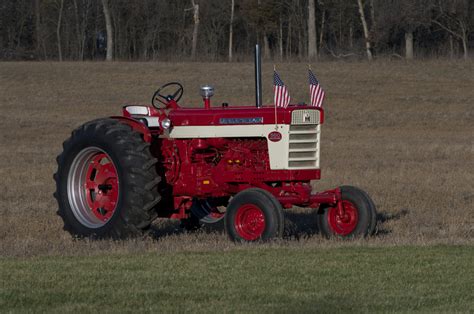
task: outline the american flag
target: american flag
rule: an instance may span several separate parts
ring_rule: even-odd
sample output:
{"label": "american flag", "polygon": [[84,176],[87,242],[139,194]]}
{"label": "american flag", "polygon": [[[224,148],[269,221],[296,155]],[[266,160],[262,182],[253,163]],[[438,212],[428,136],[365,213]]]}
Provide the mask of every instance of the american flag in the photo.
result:
{"label": "american flag", "polygon": [[276,107],[281,107],[286,108],[290,102],[290,96],[287,88],[284,84],[277,72],[274,69],[274,103]]}
{"label": "american flag", "polygon": [[312,72],[310,68],[309,70],[309,82],[310,90],[311,102],[311,106],[320,107],[321,107],[324,100],[325,94],[325,92],[321,87],[318,80],[317,80],[315,76]]}

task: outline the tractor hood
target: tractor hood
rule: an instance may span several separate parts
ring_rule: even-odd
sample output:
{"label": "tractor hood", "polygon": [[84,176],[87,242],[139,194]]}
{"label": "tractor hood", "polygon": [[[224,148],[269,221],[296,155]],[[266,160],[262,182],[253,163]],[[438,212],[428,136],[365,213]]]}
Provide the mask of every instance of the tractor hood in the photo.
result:
{"label": "tractor hood", "polygon": [[276,111],[274,106],[266,106],[259,108],[248,106],[214,108],[210,109],[194,108],[183,108],[172,110],[168,113],[168,117],[174,126],[213,126],[246,125],[291,124],[322,124],[324,119],[324,111],[320,108],[296,105],[291,105],[287,108],[277,108]]}

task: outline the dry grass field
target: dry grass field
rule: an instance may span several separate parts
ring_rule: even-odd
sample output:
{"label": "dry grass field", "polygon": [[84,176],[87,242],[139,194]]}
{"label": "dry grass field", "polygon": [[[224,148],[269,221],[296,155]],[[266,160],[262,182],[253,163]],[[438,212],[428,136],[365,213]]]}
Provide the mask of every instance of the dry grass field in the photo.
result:
{"label": "dry grass field", "polygon": [[[246,291],[248,283],[262,275],[262,282],[281,286],[266,296],[253,293],[249,304],[265,304],[261,309],[268,311],[290,309],[299,304],[302,310],[313,310],[311,280],[301,287],[298,280],[309,277],[307,271],[327,281],[318,297],[325,309],[354,310],[352,302],[369,299],[374,289],[381,289],[375,307],[365,303],[359,310],[405,310],[409,309],[472,310],[465,284],[472,285],[472,278],[455,274],[472,271],[474,232],[474,62],[431,61],[411,63],[378,61],[372,64],[329,62],[312,66],[327,91],[326,116],[322,137],[322,180],[314,183],[315,189],[325,189],[344,184],[356,185],[368,190],[380,210],[377,235],[369,239],[344,242],[324,239],[314,233],[314,212],[296,208],[286,212],[287,223],[284,239],[271,244],[233,245],[223,234],[208,232],[184,233],[176,222],[158,221],[154,227],[154,235],[123,241],[102,241],[74,240],[62,230],[62,222],[56,214],[53,175],[56,168],[55,158],[61,150],[61,144],[75,127],[90,119],[119,114],[124,103],[148,103],[155,88],[168,81],[179,80],[185,86],[184,106],[200,106],[199,85],[206,83],[215,85],[214,105],[225,101],[233,105],[254,104],[253,64],[159,63],[0,63],[0,259],[1,265],[0,310],[83,310],[103,309],[104,303],[94,297],[101,285],[113,289],[114,282],[123,288],[132,281],[131,293],[138,298],[142,310],[157,309],[145,287],[134,289],[149,278],[183,284],[183,279],[172,272],[153,271],[153,267],[163,267],[177,261],[194,289],[201,290],[215,285],[214,277],[222,271],[207,275],[191,271],[196,264],[180,262],[190,256],[214,269],[217,264],[235,260],[250,261],[233,269],[226,280],[240,279],[239,284],[219,299],[212,295],[193,295],[188,303],[166,303],[164,308],[170,310],[219,310],[222,302],[238,302],[232,309],[245,311],[259,308],[242,306],[245,299],[234,298],[233,293]],[[288,86],[294,102],[308,101],[306,64],[277,64],[280,75]],[[301,263],[301,273],[287,273],[280,281],[272,279],[281,270],[260,269],[282,255],[282,268]],[[272,103],[272,63],[264,65],[264,102]],[[163,302],[177,298],[188,290],[184,284],[171,292],[156,292]],[[70,284],[77,274],[82,281],[80,290],[87,298],[77,299]],[[113,299],[116,309],[136,309],[135,303],[126,303],[119,293]],[[332,275],[338,271],[340,261],[350,283],[334,281]],[[298,288],[284,300],[291,300],[282,307],[281,291],[293,285]],[[364,283],[371,270],[376,271],[364,289],[353,295],[357,282]],[[90,268],[91,263],[111,265],[105,274]],[[352,272],[345,258],[369,272]],[[338,298],[326,298],[334,292],[350,296],[343,304]],[[403,291],[408,278],[413,278],[412,290]],[[114,278],[120,271],[122,278],[108,283],[103,278]],[[393,285],[385,285],[386,280],[399,280]],[[228,289],[227,284],[220,282],[218,289]],[[324,267],[316,271],[313,263],[319,263]],[[385,263],[394,271],[385,273]],[[244,271],[257,277],[241,276]],[[146,273],[135,272],[143,267],[147,269]],[[452,261],[450,255],[460,257]]]}
{"label": "dry grass field", "polygon": [[[474,62],[431,61],[427,62],[325,63],[313,67],[327,91],[326,116],[322,137],[322,180],[314,183],[315,189],[324,189],[343,184],[353,184],[366,189],[373,197],[380,213],[377,237],[342,245],[451,244],[473,244],[474,233]],[[52,196],[54,189],[52,177],[56,167],[55,157],[61,150],[61,142],[81,123],[98,117],[119,114],[123,103],[148,103],[154,88],[165,82],[179,79],[185,87],[184,105],[200,106],[199,85],[206,83],[215,84],[214,105],[225,101],[233,105],[254,104],[253,64],[159,63],[44,63],[0,63],[0,177],[0,251],[2,256],[95,253],[135,250],[204,250],[227,249],[233,247],[222,234],[184,234],[175,223],[165,221],[157,223],[155,240],[149,238],[120,242],[100,242],[74,241],[62,229],[62,221],[55,215],[56,204]],[[281,245],[327,246],[340,245],[314,235],[312,212],[296,209],[287,213],[286,239]],[[280,75],[288,86],[294,102],[307,101],[306,64],[277,64]],[[264,102],[272,103],[272,64],[264,64]]]}

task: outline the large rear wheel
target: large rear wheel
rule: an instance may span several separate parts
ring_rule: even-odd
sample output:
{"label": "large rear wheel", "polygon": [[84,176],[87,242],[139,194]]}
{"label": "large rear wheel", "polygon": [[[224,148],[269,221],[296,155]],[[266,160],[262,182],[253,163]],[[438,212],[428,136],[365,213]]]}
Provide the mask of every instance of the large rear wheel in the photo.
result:
{"label": "large rear wheel", "polygon": [[74,131],[71,136],[63,145],[64,150],[58,157],[58,170],[54,177],[57,189],[55,194],[59,207],[58,213],[64,221],[64,229],[79,237],[105,237],[120,238],[137,235],[149,227],[152,221],[157,215],[154,207],[159,202],[160,198],[157,188],[160,178],[156,171],[156,158],[152,157],[149,148],[149,144],[144,142],[139,133],[135,132],[129,126],[112,119],[100,119],[85,124]]}

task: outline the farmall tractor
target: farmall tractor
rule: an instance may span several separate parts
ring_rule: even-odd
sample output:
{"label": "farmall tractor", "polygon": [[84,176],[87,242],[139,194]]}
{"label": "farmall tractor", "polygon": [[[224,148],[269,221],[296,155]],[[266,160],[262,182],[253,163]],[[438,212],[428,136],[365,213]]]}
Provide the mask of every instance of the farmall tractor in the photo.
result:
{"label": "farmall tractor", "polygon": [[59,205],[58,214],[63,218],[65,230],[77,237],[110,238],[122,238],[140,234],[149,228],[154,219],[161,217],[181,220],[185,228],[196,228],[203,224],[223,223],[227,234],[231,240],[240,242],[263,241],[281,237],[284,230],[284,208],[288,209],[294,206],[314,208],[318,213],[315,223],[323,236],[347,238],[368,236],[374,232],[376,221],[375,205],[366,192],[351,186],[343,186],[320,192],[312,190],[311,181],[320,179],[320,138],[324,115],[323,109],[304,105],[291,105],[284,109],[261,105],[261,76],[260,54],[257,46],[255,59],[256,87],[256,106],[229,106],[225,103],[217,107],[211,107],[212,86],[201,87],[204,108],[183,108],[178,104],[183,94],[183,86],[176,81],[162,85],[153,95],[151,106],[130,105],[123,108],[123,115],[91,121],[75,129],[63,145],[64,151],[57,157],[58,169],[55,177],[57,188],[55,195]]}

